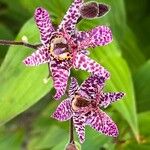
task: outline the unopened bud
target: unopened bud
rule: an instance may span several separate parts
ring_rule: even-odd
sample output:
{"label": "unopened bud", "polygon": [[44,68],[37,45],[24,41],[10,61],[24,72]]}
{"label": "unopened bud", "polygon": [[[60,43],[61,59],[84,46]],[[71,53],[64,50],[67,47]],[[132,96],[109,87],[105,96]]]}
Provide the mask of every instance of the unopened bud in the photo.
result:
{"label": "unopened bud", "polygon": [[86,2],[88,3],[84,3],[81,7],[80,9],[80,13],[82,17],[82,18],[93,19],[91,18],[101,17],[105,15],[109,10],[109,6],[105,4],[94,2]]}
{"label": "unopened bud", "polygon": [[84,3],[82,7],[81,6],[80,11],[82,18],[93,18],[97,17],[97,16],[99,12],[98,8],[98,4],[95,2],[86,2],[88,3]]}
{"label": "unopened bud", "polygon": [[75,146],[76,145],[71,143],[69,144],[68,144],[65,150],[77,150],[79,149]]}
{"label": "unopened bud", "polygon": [[98,7],[99,7],[99,12],[98,17],[101,17],[107,14],[110,10],[110,6],[109,6],[105,4],[100,3]]}

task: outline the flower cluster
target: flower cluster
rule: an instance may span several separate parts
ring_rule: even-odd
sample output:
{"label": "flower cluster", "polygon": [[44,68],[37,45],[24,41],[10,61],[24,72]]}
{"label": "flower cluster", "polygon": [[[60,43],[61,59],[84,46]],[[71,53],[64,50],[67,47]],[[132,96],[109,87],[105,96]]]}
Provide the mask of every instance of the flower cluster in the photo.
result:
{"label": "flower cluster", "polygon": [[91,47],[102,46],[106,45],[112,41],[112,34],[110,29],[106,26],[99,26],[87,32],[81,31],[77,31],[75,26],[78,20],[81,16],[80,9],[79,9],[83,4],[83,0],[74,0],[74,3],[70,7],[63,20],[56,31],[51,23],[49,14],[45,9],[41,8],[37,8],[35,12],[35,20],[41,34],[41,41],[43,45],[35,52],[30,56],[25,59],[24,62],[27,66],[36,66],[45,63],[49,63],[50,68],[54,84],[54,88],[56,89],[56,94],[54,98],[59,100],[66,90],[68,78],[70,74],[70,69],[72,68],[84,70],[97,75],[105,77],[105,79],[109,79],[109,72],[105,69],[99,64],[87,56],[87,48]]}
{"label": "flower cluster", "polygon": [[85,125],[89,125],[97,131],[102,133],[106,135],[116,137],[118,134],[118,130],[116,125],[106,113],[102,111],[99,107],[105,107],[121,98],[125,95],[122,92],[106,93],[103,92],[103,88],[107,79],[109,79],[110,73],[102,66],[98,63],[88,57],[88,53],[87,48],[93,48],[97,46],[104,46],[112,42],[112,33],[109,27],[105,26],[99,26],[89,31],[77,31],[76,25],[81,18],[92,18],[99,17],[107,13],[109,9],[108,9],[107,5],[101,4],[97,4],[96,2],[86,3],[82,0],[74,0],[74,1],[68,10],[61,23],[55,31],[51,21],[48,13],[45,9],[41,8],[37,8],[35,12],[35,21],[39,29],[41,35],[41,39],[42,45],[32,55],[27,57],[23,62],[28,66],[36,66],[41,64],[48,63],[50,68],[54,86],[56,93],[54,97],[57,100],[61,98],[65,93],[71,68],[84,70],[91,73],[90,77],[87,79],[79,86],[75,78],[71,78],[71,82],[69,90],[69,97],[60,104],[52,116],[54,118],[60,121],[65,121],[73,118],[74,126],[79,137],[81,144],[85,139]]}

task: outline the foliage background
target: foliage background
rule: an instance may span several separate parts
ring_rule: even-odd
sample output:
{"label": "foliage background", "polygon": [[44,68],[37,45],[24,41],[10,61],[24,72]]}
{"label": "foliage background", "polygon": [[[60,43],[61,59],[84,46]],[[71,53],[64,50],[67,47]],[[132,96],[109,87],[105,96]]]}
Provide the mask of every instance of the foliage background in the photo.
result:
{"label": "foliage background", "polygon": [[[106,67],[111,73],[111,80],[107,82],[106,91],[124,91],[127,95],[123,100],[114,104],[106,110],[117,124],[120,131],[120,136],[116,140],[97,133],[90,128],[86,127],[86,141],[82,146],[82,150],[96,150],[131,149],[146,150],[150,149],[150,105],[149,101],[150,93],[150,46],[149,42],[150,38],[150,12],[149,10],[150,0],[136,0],[132,1],[128,0],[96,0],[99,2],[105,2],[111,6],[111,11],[104,18],[92,20],[83,20],[78,26],[80,29],[85,30],[90,29],[101,24],[109,25],[112,28],[114,39],[113,43],[108,46],[102,48],[100,47],[91,50],[91,57]],[[43,84],[43,79],[47,76],[48,72],[47,65],[33,68],[28,68],[23,65],[22,61],[27,55],[31,54],[33,50],[20,46],[11,46],[13,47],[0,46],[0,150],[4,150],[8,149],[15,150],[58,150],[63,149],[68,141],[68,122],[60,123],[50,118],[49,117],[59,103],[53,100],[52,96],[54,93],[51,80],[48,84]],[[28,37],[30,43],[39,43],[39,33],[32,17],[37,6],[41,6],[47,9],[50,13],[55,24],[59,24],[59,23],[72,0],[35,0],[0,0],[0,39],[16,40],[20,41],[22,36],[25,35]],[[82,72],[73,71],[72,75],[77,77],[81,83],[88,75]]]}

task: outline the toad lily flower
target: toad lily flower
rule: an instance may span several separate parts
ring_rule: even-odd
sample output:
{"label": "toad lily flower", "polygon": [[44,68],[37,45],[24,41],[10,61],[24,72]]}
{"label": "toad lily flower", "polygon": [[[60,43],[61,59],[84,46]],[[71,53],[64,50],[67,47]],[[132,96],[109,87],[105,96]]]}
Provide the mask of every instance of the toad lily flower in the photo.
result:
{"label": "toad lily flower", "polygon": [[105,93],[103,92],[104,82],[104,78],[96,75],[93,75],[90,77],[82,83],[80,87],[79,86],[75,78],[71,78],[71,82],[69,90],[69,98],[68,98],[62,102],[60,104],[56,110],[53,114],[52,117],[60,121],[65,121],[70,119],[73,117],[74,126],[75,128],[81,143],[83,143],[85,139],[85,125],[89,125],[90,126],[97,131],[104,134],[108,136],[116,137],[118,134],[118,130],[116,125],[106,113],[102,111],[99,107],[103,107],[105,108],[110,104],[120,99],[124,96],[124,93],[120,92]]}
{"label": "toad lily flower", "polygon": [[70,75],[70,69],[72,68],[84,70],[90,73],[99,75],[107,79],[109,78],[109,72],[106,70],[99,64],[92,60],[86,55],[87,53],[86,49],[90,47],[102,46],[106,45],[112,41],[112,34],[110,29],[106,26],[100,26],[95,28],[88,32],[80,32],[76,30],[75,26],[80,16],[79,9],[83,4],[83,0],[74,0],[74,1],[67,12],[57,30],[54,30],[48,13],[45,9],[41,8],[37,8],[35,12],[35,20],[38,27],[40,31],[41,37],[42,46],[30,56],[26,58],[23,62],[28,66],[35,66],[46,63],[49,63],[50,68],[54,84],[54,88],[56,89],[56,93],[54,97],[56,99],[60,99],[65,92],[69,75]]}

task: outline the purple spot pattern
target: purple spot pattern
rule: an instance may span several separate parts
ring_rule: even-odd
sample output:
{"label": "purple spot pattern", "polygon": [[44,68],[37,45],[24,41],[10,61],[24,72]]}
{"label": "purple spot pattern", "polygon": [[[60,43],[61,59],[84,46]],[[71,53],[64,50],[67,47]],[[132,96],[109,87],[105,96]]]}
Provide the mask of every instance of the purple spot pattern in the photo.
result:
{"label": "purple spot pattern", "polygon": [[70,68],[71,66],[67,60],[62,60],[61,62],[56,60],[57,59],[53,59],[50,63],[50,70],[51,70],[54,83],[53,82],[55,89],[57,89],[56,93],[54,97],[56,100],[60,99],[63,94],[64,96],[65,91],[67,86],[68,78],[70,75]]}
{"label": "purple spot pattern", "polygon": [[76,90],[77,91],[79,87],[78,83],[76,79],[72,77],[71,80],[71,81],[68,93],[69,94],[69,98],[70,97],[75,94]]}
{"label": "purple spot pattern", "polygon": [[90,56],[90,52],[87,50],[81,50],[80,52],[83,54],[88,56],[89,54]]}
{"label": "purple spot pattern", "polygon": [[85,55],[81,53],[77,53],[74,60],[74,68],[84,70],[88,72],[99,76],[104,78],[106,80],[110,77],[110,73],[103,67],[99,64]]}
{"label": "purple spot pattern", "polygon": [[50,43],[50,38],[51,34],[54,30],[54,29],[51,22],[50,17],[48,13],[45,9],[39,7],[39,8],[36,9],[35,14],[35,21],[40,31],[41,36],[41,40],[42,44],[46,45]]}
{"label": "purple spot pattern", "polygon": [[75,30],[75,26],[77,22],[77,21],[81,15],[79,11],[79,9],[82,5],[83,4],[83,0],[74,0],[74,1],[66,13],[66,14],[63,19],[60,25],[59,26],[58,31],[62,31],[63,30],[67,31],[67,33],[71,35],[74,34]]}
{"label": "purple spot pattern", "polygon": [[89,116],[87,116],[86,121],[86,123],[84,124],[89,125],[94,129],[99,132],[104,134],[108,136],[117,137],[119,133],[118,130],[117,126],[116,125],[112,120],[106,113],[101,110],[97,108],[98,109],[93,109],[93,112],[92,110]]}
{"label": "purple spot pattern", "polygon": [[72,116],[71,105],[70,101],[72,100],[69,98],[67,99],[60,103],[60,104],[57,108],[55,112],[54,114],[53,112],[53,115],[51,117],[56,119],[60,121],[64,121],[69,120]]}
{"label": "purple spot pattern", "polygon": [[[69,97],[68,101],[64,100],[58,107],[52,116],[56,116],[54,118],[61,121],[66,120],[72,117],[73,117],[74,126],[76,130],[78,136],[81,143],[83,143],[85,139],[85,126],[88,125],[90,126],[97,131],[104,134],[108,136],[117,137],[119,133],[116,125],[108,115],[99,108],[99,106],[103,106],[108,105],[114,102],[123,97],[124,93],[120,92],[115,92],[115,97],[113,93],[103,93],[104,79],[96,75],[92,75],[92,76],[85,80],[74,94],[74,96]],[[80,96],[80,100],[84,99],[85,102],[85,99],[90,102],[88,104],[86,107],[79,107],[79,109],[78,110],[74,110],[72,106],[72,103],[76,94]],[[106,96],[104,95],[110,95],[107,97],[111,97],[108,103],[103,103],[103,101],[105,101]],[[82,89],[86,94],[86,96],[80,95],[81,92],[82,94]],[[68,108],[68,110],[65,109],[65,112],[63,108]],[[70,116],[68,117],[64,117],[64,115],[65,115]],[[109,96],[112,95],[113,95],[113,96]],[[69,115],[68,114],[69,111]]]}
{"label": "purple spot pattern", "polygon": [[112,43],[112,33],[109,27],[105,26],[99,26],[95,28],[88,32],[78,32],[77,38],[78,38],[79,45],[79,49],[86,49],[90,47],[94,47],[93,48],[97,46],[104,46],[110,43],[111,41]]}
{"label": "purple spot pattern", "polygon": [[102,77],[98,77],[97,75],[93,75],[90,77],[82,83],[78,91],[79,94],[83,97],[87,98],[88,99],[92,99],[90,100],[94,99],[97,99],[98,95],[98,93],[100,93],[104,86],[105,80],[106,79]]}
{"label": "purple spot pattern", "polygon": [[100,103],[100,107],[104,107],[105,108],[112,103],[118,100],[119,99],[121,99],[125,94],[122,92],[108,92],[110,93],[105,93],[101,94]]}
{"label": "purple spot pattern", "polygon": [[85,116],[75,112],[73,114],[73,120],[74,126],[80,141],[80,143],[83,143],[85,140],[85,125],[86,117]]}
{"label": "purple spot pattern", "polygon": [[49,50],[43,46],[39,48],[38,49],[38,50],[33,53],[32,54],[32,55],[27,57],[23,62],[26,66],[38,66],[38,65],[46,63],[50,61],[50,57]]}

